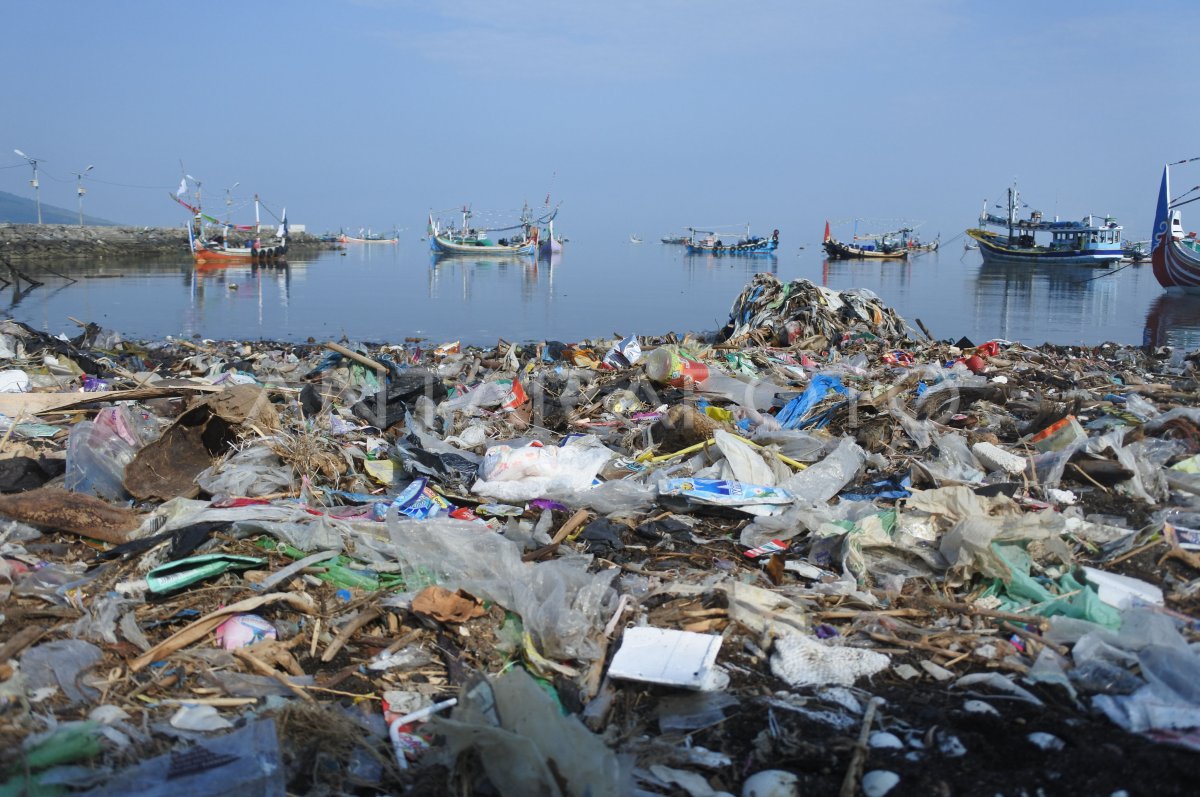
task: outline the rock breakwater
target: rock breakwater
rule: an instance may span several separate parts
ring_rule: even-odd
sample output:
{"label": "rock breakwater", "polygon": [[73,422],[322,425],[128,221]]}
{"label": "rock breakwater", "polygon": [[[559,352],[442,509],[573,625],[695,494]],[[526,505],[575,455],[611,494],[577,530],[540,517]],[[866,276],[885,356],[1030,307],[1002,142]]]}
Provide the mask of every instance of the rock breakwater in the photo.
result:
{"label": "rock breakwater", "polygon": [[[13,262],[82,259],[143,257],[178,255],[182,257],[188,254],[186,229],[142,226],[101,226],[14,224],[0,224],[0,255]],[[320,248],[326,245],[307,233],[298,233],[290,236],[289,245],[294,248]]]}

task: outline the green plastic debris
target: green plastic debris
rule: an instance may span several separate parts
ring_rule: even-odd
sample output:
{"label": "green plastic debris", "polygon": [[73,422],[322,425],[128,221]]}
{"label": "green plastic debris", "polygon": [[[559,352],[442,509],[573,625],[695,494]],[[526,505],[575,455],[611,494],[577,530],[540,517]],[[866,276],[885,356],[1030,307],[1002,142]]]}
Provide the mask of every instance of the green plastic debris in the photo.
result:
{"label": "green plastic debris", "polygon": [[233,569],[247,569],[265,564],[266,560],[261,558],[217,553],[194,556],[168,563],[149,571],[145,580],[149,591],[158,594],[172,591]]}
{"label": "green plastic debris", "polygon": [[1097,590],[1091,585],[1078,581],[1069,572],[1056,579],[1044,579],[1052,588],[1030,575],[1032,559],[1024,548],[1018,545],[1002,545],[994,542],[991,547],[993,553],[1010,571],[1010,580],[995,579],[989,588],[983,593],[983,597],[995,597],[1000,600],[1000,607],[1003,611],[1018,612],[1045,617],[1059,615],[1086,620],[1113,629],[1120,628],[1121,622],[1119,610],[1100,601]]}
{"label": "green plastic debris", "polygon": [[101,752],[101,747],[96,737],[96,723],[88,721],[63,725],[23,755],[19,762],[8,770],[10,774],[18,772],[0,785],[0,797],[52,797],[66,793],[65,787],[58,785],[43,785],[36,775],[26,775],[55,766],[92,758]]}
{"label": "green plastic debris", "polygon": [[[404,581],[399,574],[380,573],[367,569],[360,563],[344,555],[338,556],[320,563],[317,568],[325,571],[315,573],[317,578],[342,588],[359,589],[366,591],[388,590],[405,587]],[[267,551],[274,551],[295,560],[305,557],[306,553],[289,545],[277,542],[269,538],[262,538],[255,544]]]}

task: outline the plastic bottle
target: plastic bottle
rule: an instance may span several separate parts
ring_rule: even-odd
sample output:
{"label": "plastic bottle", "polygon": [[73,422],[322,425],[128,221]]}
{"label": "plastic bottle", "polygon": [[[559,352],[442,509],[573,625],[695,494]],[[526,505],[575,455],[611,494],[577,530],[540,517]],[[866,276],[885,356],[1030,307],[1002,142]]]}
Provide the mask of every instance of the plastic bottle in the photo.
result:
{"label": "plastic bottle", "polygon": [[645,371],[648,377],[656,383],[679,387],[704,384],[712,375],[707,364],[691,359],[680,353],[676,347],[668,346],[660,346],[649,353],[645,358]]}

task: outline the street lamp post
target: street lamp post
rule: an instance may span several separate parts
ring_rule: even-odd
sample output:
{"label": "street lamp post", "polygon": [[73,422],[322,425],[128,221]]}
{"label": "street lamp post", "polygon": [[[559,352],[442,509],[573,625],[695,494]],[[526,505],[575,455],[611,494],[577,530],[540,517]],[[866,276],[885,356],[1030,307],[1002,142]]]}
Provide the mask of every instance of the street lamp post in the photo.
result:
{"label": "street lamp post", "polygon": [[76,173],[77,181],[77,194],[78,200],[79,222],[81,228],[84,224],[83,209],[83,197],[86,191],[83,186],[82,181],[85,175],[93,169],[95,165],[89,165],[81,172]]}
{"label": "street lamp post", "polygon": [[35,202],[37,210],[37,224],[42,225],[42,216],[40,204],[40,185],[38,179],[38,159],[31,157],[27,155],[19,149],[14,149],[15,153],[28,161],[32,168],[33,176],[31,184],[35,191]]}

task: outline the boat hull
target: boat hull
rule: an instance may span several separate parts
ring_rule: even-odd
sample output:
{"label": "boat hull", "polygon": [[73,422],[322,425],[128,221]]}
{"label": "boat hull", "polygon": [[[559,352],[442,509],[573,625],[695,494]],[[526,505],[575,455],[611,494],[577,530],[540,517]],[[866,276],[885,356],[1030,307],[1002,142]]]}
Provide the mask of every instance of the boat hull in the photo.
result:
{"label": "boat hull", "polygon": [[868,249],[843,243],[831,238],[822,244],[828,256],[832,259],[880,259],[895,260],[906,259],[909,253],[907,249],[895,249],[888,251],[877,249]]}
{"label": "boat hull", "polygon": [[533,254],[537,251],[537,241],[531,239],[516,245],[464,245],[455,243],[436,234],[430,237],[431,250],[437,253],[449,255],[500,256],[521,256]]}
{"label": "boat hull", "polygon": [[547,259],[561,254],[563,247],[561,242],[555,239],[551,238],[540,243],[538,251],[541,258]]}
{"label": "boat hull", "polygon": [[272,262],[285,259],[286,253],[286,247],[266,247],[259,249],[236,248],[218,249],[213,249],[197,243],[193,251],[194,260],[198,263]]}
{"label": "boat hull", "polygon": [[1151,263],[1155,278],[1165,288],[1200,294],[1200,252],[1182,243],[1177,234],[1182,234],[1182,223],[1177,210],[1173,214],[1169,208],[1169,177],[1168,168],[1164,168],[1152,238]]}
{"label": "boat hull", "polygon": [[774,252],[778,246],[778,239],[768,239],[750,244],[711,246],[692,243],[685,243],[687,254],[745,255],[764,254]]}
{"label": "boat hull", "polygon": [[343,235],[336,240],[341,243],[381,244],[394,244],[398,243],[398,238],[374,239],[367,239],[347,236]]}
{"label": "boat hull", "polygon": [[1104,249],[1058,249],[1044,246],[1016,247],[1002,243],[1003,236],[985,230],[971,229],[966,233],[977,242],[984,264],[1017,264],[1096,267],[1100,268],[1109,267],[1119,262],[1122,256],[1120,248]]}

